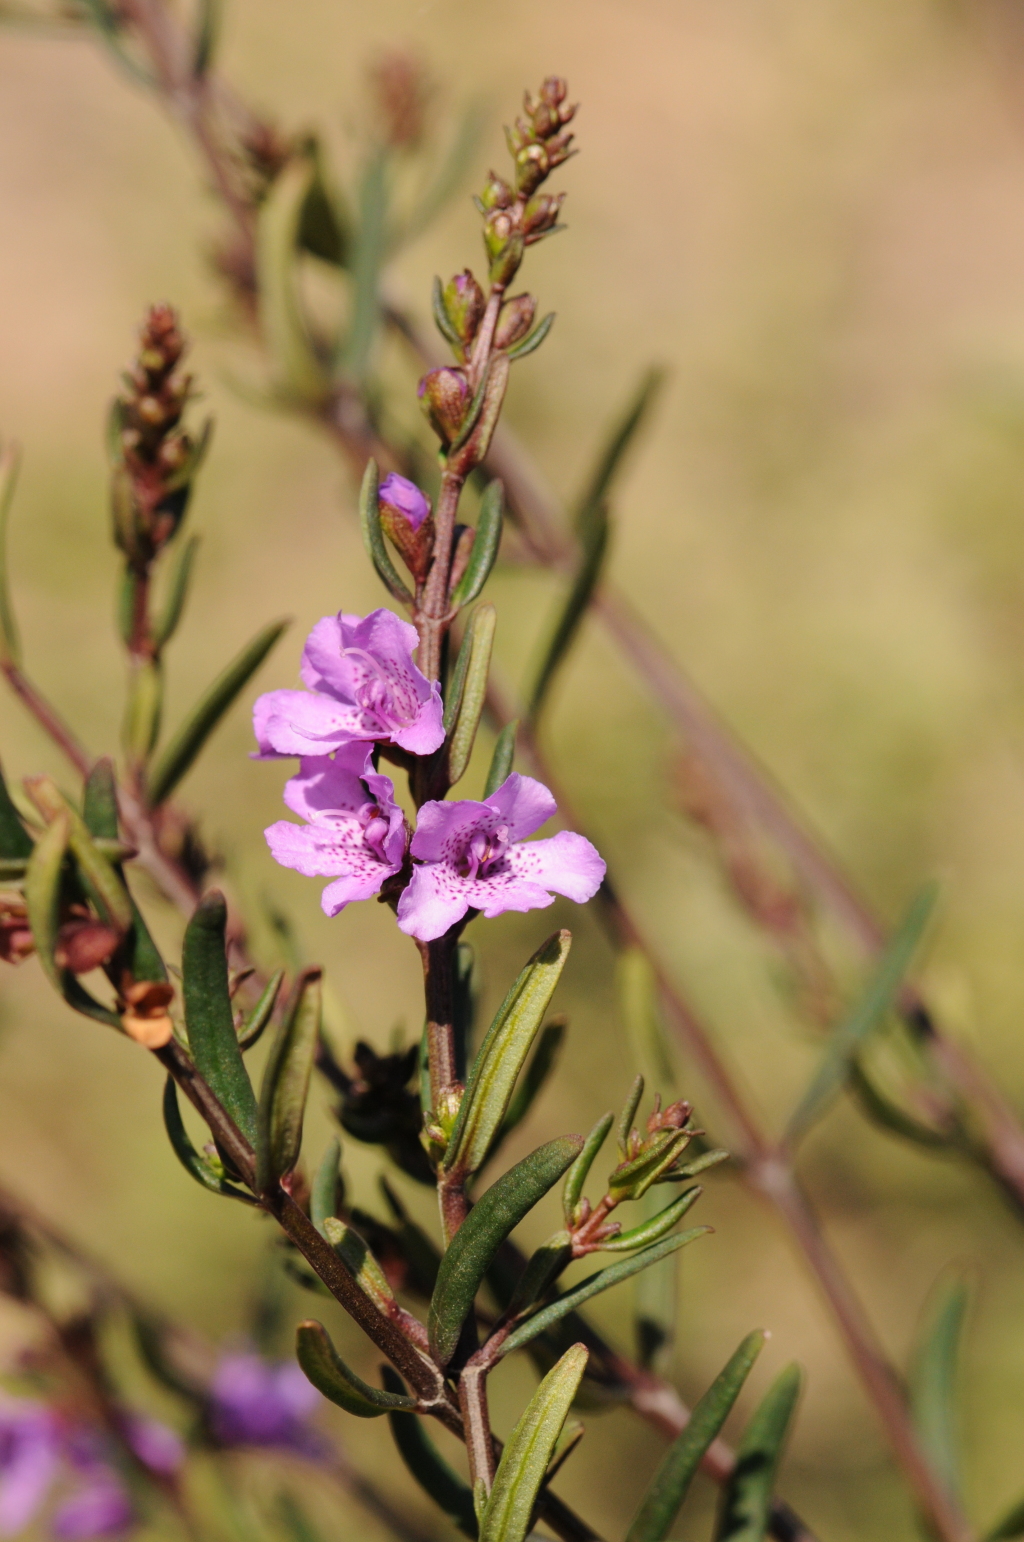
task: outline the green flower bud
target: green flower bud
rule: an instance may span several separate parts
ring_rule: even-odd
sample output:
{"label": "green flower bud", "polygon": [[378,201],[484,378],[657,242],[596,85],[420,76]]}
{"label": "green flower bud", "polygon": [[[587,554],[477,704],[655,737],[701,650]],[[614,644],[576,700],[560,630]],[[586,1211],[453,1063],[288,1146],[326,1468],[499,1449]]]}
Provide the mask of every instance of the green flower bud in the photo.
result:
{"label": "green flower bud", "polygon": [[443,291],[443,301],[446,314],[460,340],[467,346],[473,341],[486,307],[486,301],[482,290],[470,270],[466,269],[451,279]]}
{"label": "green flower bud", "polygon": [[432,425],[444,443],[449,444],[457,437],[471,402],[471,394],[465,373],[458,368],[446,366],[431,371],[420,380],[418,388],[420,402]]}
{"label": "green flower bud", "polygon": [[532,326],[536,310],[536,300],[530,294],[522,294],[507,300],[500,310],[494,337],[494,346],[499,349],[508,349],[525,337]]}

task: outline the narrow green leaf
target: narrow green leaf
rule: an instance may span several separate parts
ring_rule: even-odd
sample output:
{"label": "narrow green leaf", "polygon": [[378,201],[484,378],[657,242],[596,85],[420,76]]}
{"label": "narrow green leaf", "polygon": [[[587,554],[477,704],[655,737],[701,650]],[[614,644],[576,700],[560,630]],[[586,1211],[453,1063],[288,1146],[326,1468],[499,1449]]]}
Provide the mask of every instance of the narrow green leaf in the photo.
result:
{"label": "narrow green leaf", "polygon": [[478,597],[491,573],[498,554],[503,526],[504,502],[504,487],[498,479],[489,483],[482,496],[471,554],[466,569],[451,595],[452,609],[461,609]]}
{"label": "narrow green leaf", "polygon": [[7,549],[8,520],[17,480],[19,457],[17,447],[9,443],[0,453],[0,663],[20,663],[21,654],[20,639],[10,594],[9,569]]}
{"label": "narrow green leaf", "polygon": [[851,1064],[857,1052],[877,1025],[892,1007],[934,907],[938,892],[936,884],[929,884],[913,901],[903,921],[886,948],[867,988],[850,1015],[832,1034],[818,1069],[807,1091],[791,1117],[785,1140],[791,1145],[800,1140],[828,1109],[847,1080]]}
{"label": "narrow green leaf", "polygon": [[667,1234],[687,1212],[701,1195],[701,1186],[695,1186],[684,1193],[651,1218],[602,1242],[602,1252],[628,1252],[651,1245]]}
{"label": "narrow green leaf", "polygon": [[473,613],[468,624],[463,647],[469,646],[469,656],[458,715],[447,743],[449,785],[456,785],[468,766],[485,701],[496,620],[496,610],[491,604],[481,604]]}
{"label": "narrow green leaf", "polygon": [[365,383],[380,323],[380,279],[386,253],[389,192],[390,152],[382,145],[368,159],[361,182],[357,225],[354,232],[351,258],[352,294],[348,332],[339,350],[338,364],[342,373],[357,385]]}
{"label": "narrow green leaf", "polygon": [[608,1190],[617,1200],[638,1199],[665,1174],[673,1174],[674,1165],[689,1143],[690,1137],[686,1130],[667,1129],[650,1138],[647,1148],[631,1161],[619,1164],[608,1177]]}
{"label": "narrow green leaf", "polygon": [[626,1538],[626,1542],[661,1542],[666,1537],[687,1495],[691,1483],[707,1450],[719,1433],[768,1336],[759,1329],[744,1339],[723,1370],[693,1408],[689,1422],[667,1451],[640,1505]]}
{"label": "narrow green leaf", "polygon": [[388,553],[380,523],[379,510],[379,475],[376,463],[371,457],[367,462],[359,497],[360,522],[364,545],[378,575],[393,597],[403,604],[409,606],[413,603],[412,595],[395,568]]}
{"label": "narrow green leaf", "polygon": [[639,947],[628,947],[620,953],[616,967],[616,980],[622,1017],[638,1064],[647,1082],[666,1097],[674,1091],[677,1079],[669,1053],[664,1026],[658,1004],[657,983],[653,968],[646,954]]}
{"label": "narrow green leaf", "polygon": [[[471,1489],[448,1464],[431,1441],[421,1420],[413,1414],[391,1411],[388,1416],[393,1439],[406,1468],[419,1485],[466,1537],[477,1538],[478,1530]],[[386,1390],[396,1395],[405,1394],[405,1386],[398,1374],[389,1366],[383,1366],[382,1375]]]}
{"label": "narrow green leaf", "polygon": [[505,1116],[518,1077],[536,1037],[569,954],[572,934],[564,929],[548,938],[524,967],[495,1016],[474,1063],[444,1160],[445,1169],[471,1175],[481,1167]]}
{"label": "narrow green leaf", "polygon": [[174,1080],[168,1076],[163,1095],[163,1114],[165,1126],[172,1148],[180,1163],[194,1180],[209,1191],[225,1197],[230,1197],[250,1205],[255,1204],[255,1200],[248,1193],[227,1182],[222,1169],[196,1151],[190,1140],[181,1117]]}
{"label": "narrow green leaf", "polygon": [[884,1095],[871,1080],[857,1055],[849,1065],[848,1079],[850,1088],[869,1117],[891,1132],[929,1149],[940,1149],[954,1146],[958,1143],[954,1135],[933,1129],[916,1119]]}
{"label": "narrow green leaf", "polygon": [[519,343],[506,351],[506,355],[511,363],[529,355],[541,346],[550,331],[555,319],[555,313],[548,313],[528,336]]}
{"label": "narrow green leaf", "polygon": [[487,778],[484,789],[484,799],[489,798],[503,783],[511,772],[514,759],[516,735],[519,727],[519,720],[515,719],[506,724],[497,737]]}
{"label": "narrow green leaf", "polygon": [[0,772],[0,860],[20,863],[27,861],[31,856],[34,844],[20,817],[12,799],[1,771]]}
{"label": "narrow green leaf", "polygon": [[246,1050],[253,1046],[258,1040],[271,1020],[284,977],[284,969],[277,971],[268,982],[256,1003],[237,1031],[237,1038],[240,1049]]}
{"label": "narrow green leaf", "polygon": [[480,103],[473,103],[465,110],[447,155],[443,157],[435,177],[428,184],[406,220],[392,230],[389,236],[389,249],[393,250],[398,244],[406,244],[428,226],[457,190],[475,154],[485,119],[484,109]]}
{"label": "narrow green leaf", "polygon": [[351,1274],[359,1287],[381,1312],[387,1314],[395,1305],[394,1295],[379,1264],[365,1241],[354,1228],[334,1216],[328,1216],[323,1224],[326,1238]]}
{"label": "narrow green leaf", "polygon": [[296,156],[279,172],[260,208],[257,236],[257,267],[261,328],[273,363],[279,388],[288,396],[307,403],[320,404],[330,388],[327,372],[319,357],[300,305],[297,281],[297,250],[301,217],[314,175],[314,166],[308,157]]}
{"label": "narrow green leaf", "polygon": [[171,638],[179,625],[188,593],[195,559],[201,539],[198,535],[191,535],[177,550],[169,576],[163,604],[153,626],[153,637],[157,652],[161,651]]}
{"label": "narrow green leaf", "polygon": [[165,801],[191,767],[210,735],[257,670],[289,624],[286,619],[269,624],[260,631],[210,685],[159,755],[147,779],[147,797],[150,807],[156,807]]}
{"label": "narrow green leaf", "polygon": [[624,414],[613,426],[602,448],[593,472],[576,505],[575,521],[578,530],[598,508],[605,503],[628,450],[649,411],[664,380],[664,371],[656,367],[646,373]]}
{"label": "narrow green leaf", "polygon": [[961,1494],[959,1435],[957,1415],[957,1373],[961,1339],[968,1300],[968,1288],[964,1278],[951,1276],[942,1281],[928,1304],[912,1356],[909,1381],[911,1414],[919,1440],[936,1474],[952,1498],[959,1499]]}
{"label": "narrow green leaf", "polygon": [[592,1298],[614,1285],[636,1274],[703,1235],[709,1234],[713,1228],[702,1226],[666,1238],[641,1252],[632,1254],[598,1271],[567,1291],[554,1302],[535,1313],[509,1335],[500,1348],[501,1357],[524,1346]]}
{"label": "narrow green leaf", "polygon": [[564,1423],[581,1381],[590,1354],[585,1345],[576,1343],[567,1351],[543,1380],[514,1429],[503,1451],[492,1489],[481,1518],[480,1533],[481,1542],[525,1542],[529,1529],[534,1505]]}
{"label": "narrow green leaf", "polygon": [[467,627],[462,639],[457,656],[444,692],[443,725],[447,737],[455,725],[461,706],[472,650],[473,641],[471,628]]}
{"label": "narrow green leaf", "polygon": [[326,1239],[324,1224],[327,1219],[336,1215],[341,1146],[336,1137],[328,1144],[313,1181],[310,1199],[310,1217],[318,1232]]}
{"label": "narrow green leaf", "polygon": [[29,922],[42,967],[53,985],[59,990],[64,989],[61,974],[55,960],[63,866],[70,837],[70,813],[66,811],[56,813],[36,843],[26,871],[24,893]]}
{"label": "narrow green leaf", "polygon": [[161,724],[164,694],[163,667],[158,657],[134,662],[129,680],[122,732],[122,741],[126,755],[130,762],[144,764],[149,760],[158,739]]}
{"label": "narrow green leaf", "polygon": [[790,1365],[779,1374],[747,1424],[736,1451],[736,1465],[725,1489],[715,1542],[762,1542],[768,1533],[776,1474],[801,1387],[801,1374],[798,1366]]}
{"label": "narrow green leaf", "polygon": [[322,971],[317,967],[305,969],[296,980],[289,1005],[266,1064],[260,1095],[257,1152],[257,1186],[261,1192],[267,1191],[282,1177],[293,1169],[299,1157],[305,1108],[321,1025],[322,1005]]}
{"label": "narrow green leaf", "polygon": [[529,717],[535,720],[539,714],[556,673],[566,658],[589,606],[602,574],[609,538],[608,510],[601,504],[588,518],[580,532],[580,560],[569,591],[559,609],[530,694]]}
{"label": "narrow green leaf", "polygon": [[321,143],[315,136],[310,136],[304,147],[313,164],[313,176],[301,210],[298,232],[298,243],[306,251],[335,267],[347,268],[351,255],[352,219],[340,190],[329,173]]}
{"label": "narrow green leaf", "polygon": [[617,1141],[620,1152],[625,1159],[628,1148],[628,1142],[645,1085],[643,1076],[638,1073],[632,1084],[617,1125]]}
{"label": "narrow green leaf", "polygon": [[378,1417],[395,1410],[412,1411],[417,1407],[415,1400],[405,1395],[380,1390],[365,1383],[339,1357],[324,1326],[316,1320],[307,1320],[297,1327],[297,1356],[299,1364],[308,1379],[326,1398],[356,1417],[369,1418]]}
{"label": "narrow green leaf", "polygon": [[510,1317],[520,1315],[544,1296],[572,1260],[572,1241],[568,1231],[562,1230],[554,1234],[532,1254],[516,1286],[507,1308]]}
{"label": "narrow green leaf", "polygon": [[255,1147],[258,1133],[257,1103],[237,1040],[229,991],[226,939],[227,908],[222,894],[213,890],[202,898],[185,930],[182,964],[183,994],[186,1024],[192,1057],[199,1072],[247,1140]]}
{"label": "narrow green leaf", "polygon": [[1021,1500],[1006,1513],[991,1531],[986,1532],[983,1538],[983,1542],[1010,1542],[1010,1540],[1024,1536],[1024,1500]]}
{"label": "narrow green leaf", "polygon": [[435,275],[432,290],[432,312],[435,323],[441,334],[452,347],[460,361],[464,358],[465,352],[460,338],[449,318],[444,302],[444,287],[440,276]]}
{"label": "narrow green leaf", "polygon": [[559,1137],[534,1151],[498,1179],[476,1203],[452,1241],[442,1259],[430,1307],[428,1325],[431,1349],[439,1364],[446,1365],[455,1351],[463,1324],[472,1309],[478,1287],[499,1246],[559,1178],[577,1155],[583,1142],[577,1136]]}
{"label": "narrow green leaf", "polygon": [[196,80],[201,80],[206,74],[212,61],[218,38],[222,19],[221,0],[199,0],[198,11],[198,20],[193,65],[193,75]]}
{"label": "narrow green leaf", "polygon": [[119,831],[119,819],[116,786],[113,763],[108,756],[96,762],[85,781],[83,800],[83,817],[85,825],[94,839],[118,840]]}
{"label": "narrow green leaf", "polygon": [[614,1113],[609,1111],[597,1121],[587,1137],[579,1156],[569,1170],[563,1192],[563,1209],[567,1225],[571,1225],[591,1168],[614,1122]]}
{"label": "narrow green leaf", "polygon": [[553,1070],[567,1031],[567,1019],[561,1016],[553,1019],[542,1028],[531,1057],[517,1084],[501,1127],[500,1139],[504,1140],[527,1116]]}

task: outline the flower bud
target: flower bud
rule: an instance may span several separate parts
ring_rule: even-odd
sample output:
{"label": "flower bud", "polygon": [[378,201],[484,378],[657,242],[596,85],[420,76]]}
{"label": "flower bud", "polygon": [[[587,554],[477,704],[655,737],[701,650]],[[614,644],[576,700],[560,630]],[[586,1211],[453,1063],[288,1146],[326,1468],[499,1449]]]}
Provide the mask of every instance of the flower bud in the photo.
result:
{"label": "flower bud", "polygon": [[552,76],[545,79],[541,86],[539,94],[542,102],[552,110],[559,110],[565,99],[568,88],[566,80],[560,77]]}
{"label": "flower bud", "polygon": [[457,437],[471,402],[471,395],[467,379],[463,371],[457,368],[445,366],[429,372],[419,381],[418,394],[422,406],[438,435],[448,444]]}
{"label": "flower bud", "polygon": [[494,337],[494,346],[499,349],[509,348],[526,336],[532,326],[536,309],[536,300],[530,294],[523,294],[508,299],[500,310]]}
{"label": "flower bud", "polygon": [[35,952],[35,944],[27,916],[27,908],[21,895],[0,895],[0,959],[12,964],[18,964]]}
{"label": "flower bud", "polygon": [[516,182],[517,192],[523,197],[529,197],[543,181],[551,169],[547,151],[542,143],[534,142],[523,147],[516,155]]}
{"label": "flower bud", "polygon": [[489,176],[489,180],[481,197],[480,202],[486,211],[510,208],[515,200],[513,189],[501,178],[492,171]]}
{"label": "flower bud", "polygon": [[414,483],[395,473],[390,473],[380,485],[378,508],[382,528],[398,550],[410,571],[417,578],[424,577],[429,568],[434,546],[434,528],[429,500]]}
{"label": "flower bud", "polygon": [[466,345],[470,344],[475,336],[486,307],[486,301],[482,290],[470,270],[466,269],[451,279],[443,291],[443,302],[447,316],[459,338]]}
{"label": "flower bud", "polygon": [[67,920],[58,930],[54,956],[57,966],[77,975],[87,973],[108,961],[120,943],[121,932],[101,922],[83,918]]}
{"label": "flower bud", "polygon": [[534,244],[557,225],[560,210],[565,194],[554,196],[544,194],[533,197],[527,204],[523,212],[523,230],[526,244]]}

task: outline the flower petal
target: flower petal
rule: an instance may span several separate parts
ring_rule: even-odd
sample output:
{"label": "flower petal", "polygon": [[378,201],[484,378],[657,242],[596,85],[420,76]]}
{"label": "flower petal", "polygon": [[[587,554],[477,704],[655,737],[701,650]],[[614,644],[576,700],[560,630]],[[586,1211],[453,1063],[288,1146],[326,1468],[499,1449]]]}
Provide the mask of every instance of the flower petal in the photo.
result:
{"label": "flower petal", "polygon": [[[353,741],[339,749],[333,760],[327,756],[307,756],[302,758],[298,774],[287,781],[283,795],[286,806],[302,818],[311,821],[339,812],[353,813],[369,801],[361,779],[371,769],[370,752],[372,746],[364,741]],[[387,782],[388,778],[375,778]],[[394,788],[388,783],[391,794]]]}
{"label": "flower petal", "polygon": [[465,914],[470,905],[466,881],[459,878],[451,866],[438,864],[414,868],[410,882],[400,896],[397,912],[398,927],[404,932],[421,941],[431,941],[441,936]]}
{"label": "flower petal", "polygon": [[542,826],[557,811],[557,804],[549,789],[536,779],[512,772],[486,801],[488,806],[496,811],[509,828],[509,836],[512,841],[520,841]]}
{"label": "flower petal", "polygon": [[324,755],[354,740],[368,740],[388,736],[374,715],[320,693],[281,689],[259,697],[254,710],[254,729],[262,753],[274,752],[285,755]]}
{"label": "flower petal", "polygon": [[494,830],[500,819],[490,805],[470,800],[438,801],[429,800],[420,807],[410,849],[413,857],[428,863],[458,860],[466,842],[477,829]]}
{"label": "flower petal", "polygon": [[507,861],[519,880],[563,895],[578,903],[587,902],[597,891],[606,873],[606,865],[590,841],[577,833],[562,831],[551,838],[518,844],[509,851]]}
{"label": "flower petal", "polygon": [[434,682],[431,686],[429,697],[423,702],[414,721],[409,726],[395,730],[392,737],[395,744],[413,754],[420,755],[431,754],[441,746],[445,736],[443,724],[443,704],[438,684]]}

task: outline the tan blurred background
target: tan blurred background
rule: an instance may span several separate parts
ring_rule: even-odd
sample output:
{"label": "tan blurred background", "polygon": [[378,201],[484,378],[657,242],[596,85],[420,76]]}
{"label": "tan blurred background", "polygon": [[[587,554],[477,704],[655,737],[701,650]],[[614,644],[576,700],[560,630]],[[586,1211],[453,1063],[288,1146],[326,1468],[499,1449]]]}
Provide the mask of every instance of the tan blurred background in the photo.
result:
{"label": "tan blurred background", "polygon": [[[473,176],[437,227],[404,254],[391,278],[403,299],[426,320],[431,275],[481,261],[469,189],[503,153],[500,131],[524,85],[559,70],[580,100],[580,156],[562,171],[570,230],[532,255],[525,280],[559,321],[545,350],[516,368],[508,415],[559,495],[576,489],[603,429],[650,360],[668,365],[671,381],[617,500],[613,573],[891,921],[926,876],[944,882],[923,979],[953,1027],[1024,1106],[1024,27],[1011,4],[858,0],[522,0],[514,7],[439,0],[246,2],[229,10],[221,66],[245,97],[289,126],[322,125],[342,176],[356,163],[366,67],[386,46],[412,46],[431,67],[448,110],[480,96],[487,124]],[[302,635],[320,614],[381,603],[354,531],[353,491],[333,450],[306,425],[250,407],[229,384],[257,367],[228,337],[203,253],[219,226],[188,144],[92,41],[0,31],[0,430],[25,447],[10,550],[29,667],[97,751],[116,745],[123,676],[112,625],[115,564],[106,529],[102,420],[144,305],[165,297],[181,307],[217,435],[189,520],[204,535],[199,582],[170,659],[169,721],[265,618],[290,613],[296,624],[260,676],[260,688],[293,683]],[[165,1306],[212,1335],[236,1333],[270,1234],[247,1214],[200,1193],[175,1164],[160,1126],[157,1069],[134,1047],[56,1007],[31,966],[4,974],[0,1045],[0,1174]],[[777,961],[729,899],[706,849],[671,808],[673,738],[643,686],[590,625],[555,691],[547,744],[623,886],[767,1119],[779,1125],[813,1067],[817,1046],[779,986]],[[890,1352],[903,1364],[923,1298],[948,1262],[975,1270],[962,1403],[970,1505],[986,1524],[1024,1488],[1024,1232],[980,1176],[901,1148],[843,1104],[808,1145],[801,1168]],[[684,1255],[676,1378],[694,1397],[749,1327],[770,1326],[769,1369],[799,1358],[809,1381],[782,1488],[828,1542],[915,1536],[911,1509],[823,1308],[776,1222],[726,1179],[711,1180],[699,1214],[717,1233]],[[418,960],[375,905],[324,922],[316,883],[274,870],[259,833],[278,813],[282,768],[250,763],[247,710],[238,706],[184,792],[227,859],[232,890],[254,908],[271,888],[295,915],[307,954],[323,960],[350,1026],[384,1048],[396,1023],[418,1032]],[[563,997],[573,1027],[562,1071],[516,1147],[592,1122],[632,1076],[610,990],[611,964],[593,919],[563,906],[476,927],[489,1002],[552,922],[578,927]],[[619,1536],[662,1443],[626,1412],[598,1415],[561,1481],[565,1496]],[[499,577],[499,662],[520,680],[555,586],[522,572]],[[11,774],[64,769],[18,706],[0,696],[3,762]],[[417,1505],[379,1427],[338,1421],[351,1450]],[[531,1384],[525,1367],[495,1379],[495,1422],[506,1431]],[[377,1157],[346,1142],[346,1170],[357,1200],[373,1202]],[[369,1522],[325,1508],[330,1538],[376,1537]],[[706,1537],[712,1494],[704,1488],[677,1536]],[[627,1299],[610,1296],[595,1315],[627,1343]],[[714,1131],[715,1113],[683,1060],[684,1081]],[[354,1361],[373,1365],[338,1315],[337,1337]],[[386,366],[411,394],[415,378],[396,353]],[[328,1127],[318,1113],[307,1135],[312,1156]]]}

